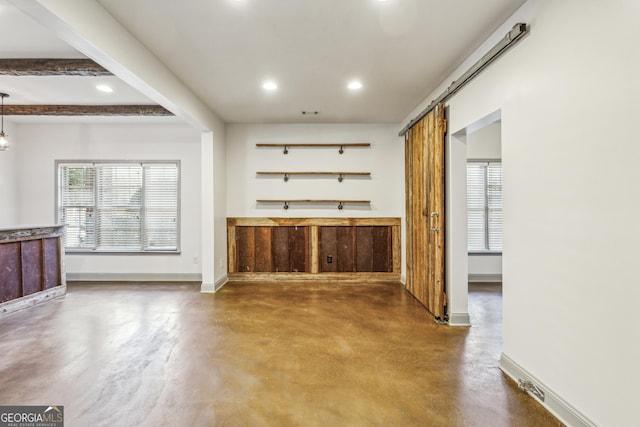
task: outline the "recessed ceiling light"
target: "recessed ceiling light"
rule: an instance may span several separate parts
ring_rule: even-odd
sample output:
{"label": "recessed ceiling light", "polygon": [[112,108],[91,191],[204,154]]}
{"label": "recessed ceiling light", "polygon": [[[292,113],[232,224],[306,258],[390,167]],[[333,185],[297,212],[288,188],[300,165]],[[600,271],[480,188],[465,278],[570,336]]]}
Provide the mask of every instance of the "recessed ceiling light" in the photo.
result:
{"label": "recessed ceiling light", "polygon": [[98,85],[97,84],[96,89],[103,92],[109,93],[113,92],[113,90],[110,86],[106,85]]}
{"label": "recessed ceiling light", "polygon": [[271,81],[267,81],[262,84],[263,89],[270,91],[275,91],[278,87],[278,86],[275,82]]}
{"label": "recessed ceiling light", "polygon": [[359,81],[352,81],[348,83],[347,87],[351,90],[358,90],[362,88],[363,86],[361,82]]}

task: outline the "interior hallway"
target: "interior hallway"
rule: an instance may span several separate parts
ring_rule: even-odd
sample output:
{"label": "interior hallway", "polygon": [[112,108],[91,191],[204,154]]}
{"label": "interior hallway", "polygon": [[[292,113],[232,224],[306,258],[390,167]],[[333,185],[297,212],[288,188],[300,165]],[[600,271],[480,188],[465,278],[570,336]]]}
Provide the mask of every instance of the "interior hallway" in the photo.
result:
{"label": "interior hallway", "polygon": [[64,298],[0,318],[0,404],[64,405],[67,426],[131,425],[150,426],[377,426],[543,426],[560,424],[531,398],[522,393],[497,367],[501,348],[501,304],[498,286],[470,289],[473,328],[456,328],[435,325],[423,308],[400,285],[323,283],[230,283],[217,294],[201,294],[197,284],[75,284]]}

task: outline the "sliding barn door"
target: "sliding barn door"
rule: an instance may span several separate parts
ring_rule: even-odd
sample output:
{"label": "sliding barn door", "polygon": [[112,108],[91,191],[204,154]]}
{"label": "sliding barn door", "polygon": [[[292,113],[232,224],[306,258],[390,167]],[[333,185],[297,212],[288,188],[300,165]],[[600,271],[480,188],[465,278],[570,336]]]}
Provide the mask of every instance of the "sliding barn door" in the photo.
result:
{"label": "sliding barn door", "polygon": [[406,135],[405,150],[407,243],[407,288],[437,319],[444,320],[446,300],[444,288],[444,137],[446,130],[446,123],[443,104],[439,104],[436,108],[412,127]]}

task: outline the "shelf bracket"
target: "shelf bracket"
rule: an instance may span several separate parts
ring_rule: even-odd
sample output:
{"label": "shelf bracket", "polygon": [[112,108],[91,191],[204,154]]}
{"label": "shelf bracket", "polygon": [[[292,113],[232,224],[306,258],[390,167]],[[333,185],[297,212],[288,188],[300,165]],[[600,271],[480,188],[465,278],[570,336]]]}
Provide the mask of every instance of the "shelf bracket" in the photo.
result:
{"label": "shelf bracket", "polygon": [[289,206],[289,202],[287,201],[285,201],[284,204],[284,209],[287,210],[288,210]]}
{"label": "shelf bracket", "polygon": [[340,173],[342,174],[339,174],[338,178],[338,182],[343,182],[344,178],[344,174]]}
{"label": "shelf bracket", "polygon": [[288,182],[289,179],[289,175],[286,173],[284,173],[284,182]]}
{"label": "shelf bracket", "polygon": [[284,155],[288,154],[289,150],[288,151],[288,147],[286,144],[284,147],[283,154],[286,154]]}
{"label": "shelf bracket", "polygon": [[341,210],[342,210],[344,206],[342,201],[340,201],[338,205],[338,209]]}
{"label": "shelf bracket", "polygon": [[344,152],[344,146],[340,146],[339,153],[339,154],[343,154]]}

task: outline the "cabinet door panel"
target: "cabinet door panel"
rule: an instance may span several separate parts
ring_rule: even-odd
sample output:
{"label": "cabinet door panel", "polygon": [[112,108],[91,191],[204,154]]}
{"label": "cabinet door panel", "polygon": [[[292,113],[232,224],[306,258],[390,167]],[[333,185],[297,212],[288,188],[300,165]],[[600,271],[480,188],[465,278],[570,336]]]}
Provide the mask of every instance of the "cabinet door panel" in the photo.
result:
{"label": "cabinet door panel", "polygon": [[241,226],[236,228],[236,250],[237,252],[236,267],[237,272],[250,272],[254,271],[255,261],[255,227],[249,226]]}
{"label": "cabinet door panel", "polygon": [[308,227],[299,227],[295,226],[289,228],[290,267],[290,272],[308,272],[308,258],[309,260],[308,252]]}
{"label": "cabinet door panel", "polygon": [[[331,226],[323,226],[319,228],[319,258],[320,272],[336,272],[338,259],[337,254],[337,227]],[[330,255],[332,262],[328,263],[327,259]]]}
{"label": "cabinet door panel", "polygon": [[33,240],[29,241],[24,241],[21,243],[22,261],[22,280],[23,296],[25,296],[41,291],[43,283],[42,266],[43,262],[42,251],[42,244],[40,240]]}
{"label": "cabinet door panel", "polygon": [[385,226],[374,226],[372,229],[373,252],[372,269],[373,272],[391,272],[393,263],[391,245],[392,247],[392,236],[391,227]]}
{"label": "cabinet door panel", "polygon": [[53,238],[43,239],[44,255],[44,288],[49,289],[57,286],[61,284],[61,277],[59,257],[59,241],[57,237]]}
{"label": "cabinet door panel", "polygon": [[255,229],[255,246],[254,251],[255,265],[254,272],[272,272],[272,228],[265,226],[257,226]]}
{"label": "cabinet door panel", "polygon": [[0,271],[0,303],[18,298],[22,296],[21,276],[20,252],[20,243],[17,242],[13,243],[7,243],[0,245],[0,265],[4,266]]}
{"label": "cabinet door panel", "polygon": [[337,261],[337,272],[355,272],[355,247],[354,243],[355,237],[354,227],[339,226],[341,227],[337,227]]}
{"label": "cabinet door panel", "polygon": [[290,272],[289,247],[289,227],[282,227],[272,227],[272,252],[273,272]]}
{"label": "cabinet door panel", "polygon": [[372,227],[368,226],[356,227],[356,271],[361,272],[372,272],[373,260],[374,253],[373,240]]}

